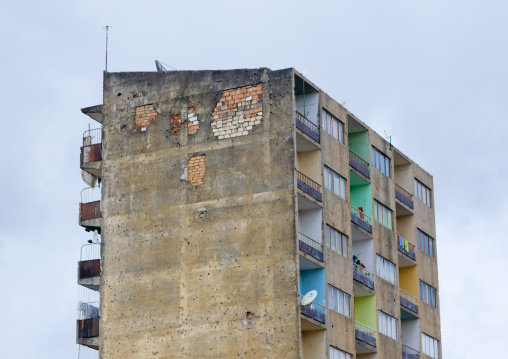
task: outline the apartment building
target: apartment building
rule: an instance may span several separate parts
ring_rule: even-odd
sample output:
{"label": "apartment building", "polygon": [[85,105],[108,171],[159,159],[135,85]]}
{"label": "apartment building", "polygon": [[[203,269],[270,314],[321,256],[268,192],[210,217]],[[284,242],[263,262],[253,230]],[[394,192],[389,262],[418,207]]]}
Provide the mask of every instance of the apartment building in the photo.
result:
{"label": "apartment building", "polygon": [[78,269],[78,282],[84,293],[78,304],[77,341],[84,356],[100,355],[102,359],[131,358],[301,358],[306,359],[387,358],[441,358],[440,311],[433,187],[433,177],[296,70],[243,69],[245,70],[104,73],[104,104],[81,109],[98,123],[97,128],[84,131],[80,165],[86,181],[96,188],[83,189],[80,207],[80,226],[102,237],[83,246]]}

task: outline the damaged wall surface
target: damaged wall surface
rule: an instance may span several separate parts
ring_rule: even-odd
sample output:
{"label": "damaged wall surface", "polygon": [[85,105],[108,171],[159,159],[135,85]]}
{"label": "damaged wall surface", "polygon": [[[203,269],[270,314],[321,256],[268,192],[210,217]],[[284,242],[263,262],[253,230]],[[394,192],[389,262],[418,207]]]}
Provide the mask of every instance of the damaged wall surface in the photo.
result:
{"label": "damaged wall surface", "polygon": [[100,355],[102,359],[131,358],[299,358],[299,336],[298,277],[294,203],[294,169],[294,127],[292,121],[293,101],[292,70],[271,71],[266,69],[227,71],[197,71],[138,73],[104,73],[104,115],[102,211],[103,215],[101,296]]}

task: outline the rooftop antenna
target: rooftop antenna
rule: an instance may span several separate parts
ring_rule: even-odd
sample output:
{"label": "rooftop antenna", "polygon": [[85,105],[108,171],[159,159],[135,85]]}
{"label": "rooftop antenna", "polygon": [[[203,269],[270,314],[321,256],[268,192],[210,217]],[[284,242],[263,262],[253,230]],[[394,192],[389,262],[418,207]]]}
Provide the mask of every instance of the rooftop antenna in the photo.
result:
{"label": "rooftop antenna", "polygon": [[306,116],[305,107],[306,104],[305,99],[305,76],[307,72],[307,70],[303,70],[301,74],[302,74],[303,86],[303,100],[304,104],[303,115]]}
{"label": "rooftop antenna", "polygon": [[384,132],[385,133],[385,137],[388,141],[389,139],[390,146],[390,150],[392,150],[392,145],[391,140],[393,133],[389,135],[386,133],[386,129]]}
{"label": "rooftop antenna", "polygon": [[107,24],[102,27],[106,30],[106,47],[105,64],[105,71],[107,72],[108,48],[108,34],[109,28],[113,27],[108,24]]}
{"label": "rooftop antenna", "polygon": [[[176,71],[178,71],[178,70],[169,65],[166,64],[161,62],[162,61],[155,60],[156,68],[158,72],[162,72],[169,71],[166,68],[166,66],[172,69]],[[163,66],[164,64],[165,66]]]}

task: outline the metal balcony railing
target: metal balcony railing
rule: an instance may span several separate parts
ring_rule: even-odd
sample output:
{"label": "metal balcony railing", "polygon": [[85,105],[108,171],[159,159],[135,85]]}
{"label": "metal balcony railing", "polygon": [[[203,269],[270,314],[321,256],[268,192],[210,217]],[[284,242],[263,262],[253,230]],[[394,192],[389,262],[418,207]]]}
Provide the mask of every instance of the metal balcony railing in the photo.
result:
{"label": "metal balcony railing", "polygon": [[412,295],[399,288],[400,293],[400,297],[401,297],[412,303],[417,306],[418,304],[418,299]]}
{"label": "metal balcony railing", "polygon": [[323,252],[323,244],[322,244],[311,238],[299,232],[298,235],[298,240],[306,244],[319,251]]}
{"label": "metal balcony railing", "polygon": [[356,207],[351,204],[350,206],[351,208],[351,213],[355,214],[357,216],[364,221],[371,225],[372,225],[372,218],[364,213],[365,212],[361,211]]}
{"label": "metal balcony railing", "polygon": [[87,188],[82,189],[80,193],[81,202],[79,203],[84,204],[99,201],[100,201],[101,193],[101,189],[99,189],[95,190],[95,189],[91,187],[87,187]]}
{"label": "metal balcony railing", "polygon": [[413,195],[404,189],[402,187],[395,183],[395,189],[401,193],[403,195],[409,199],[412,200]]}
{"label": "metal balcony railing", "polygon": [[297,121],[308,127],[310,130],[318,134],[319,134],[319,126],[315,124],[309,120],[302,114],[300,112],[296,111],[296,121]]}
{"label": "metal balcony railing", "polygon": [[365,268],[355,263],[353,263],[353,270],[358,273],[373,280],[375,279],[374,274]]}
{"label": "metal balcony railing", "polygon": [[102,128],[95,128],[97,129],[92,129],[86,130],[83,134],[83,146],[89,146],[102,143]]}
{"label": "metal balcony railing", "polygon": [[403,358],[412,359],[417,359],[421,358],[420,352],[419,351],[405,345],[402,345]]}
{"label": "metal balcony railing", "polygon": [[367,335],[371,337],[376,338],[377,336],[376,330],[373,329],[361,323],[355,321],[355,329],[366,334]]}
{"label": "metal balcony railing", "polygon": [[92,243],[86,244],[81,247],[80,260],[81,261],[96,260],[101,258],[101,254],[100,250],[101,246],[100,242],[95,242],[97,243]]}
{"label": "metal balcony railing", "polygon": [[[398,236],[397,242],[398,246],[398,250],[405,255],[413,260],[416,260],[415,249],[414,245],[406,241],[400,236]],[[406,250],[406,246],[407,244],[407,248]]]}
{"label": "metal balcony railing", "polygon": [[[309,308],[319,313],[326,315],[326,306],[320,304],[314,301],[308,306],[304,307],[301,308]],[[302,299],[303,295],[300,295],[300,300]]]}
{"label": "metal balcony railing", "polygon": [[370,170],[370,166],[368,162],[363,159],[358,155],[352,151],[350,149],[349,151],[349,157],[355,161],[363,167],[368,170]]}
{"label": "metal balcony railing", "polygon": [[414,208],[413,199],[413,195],[401,187],[399,185],[395,184],[395,197],[400,201],[410,208],[412,209]]}
{"label": "metal balcony railing", "polygon": [[316,182],[299,171],[297,169],[297,178],[304,183],[314,189],[319,192],[321,192],[321,185]]}
{"label": "metal balcony railing", "polygon": [[99,359],[99,351],[95,349],[93,349],[83,345],[79,345],[78,354],[78,359]]}

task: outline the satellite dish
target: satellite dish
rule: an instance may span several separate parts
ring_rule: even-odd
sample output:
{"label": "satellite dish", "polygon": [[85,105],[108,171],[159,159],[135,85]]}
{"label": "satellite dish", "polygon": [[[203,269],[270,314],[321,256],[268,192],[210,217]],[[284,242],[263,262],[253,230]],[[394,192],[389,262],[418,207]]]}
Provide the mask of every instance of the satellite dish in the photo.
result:
{"label": "satellite dish", "polygon": [[93,235],[93,242],[98,242],[98,234],[97,230],[94,230]]}
{"label": "satellite dish", "polygon": [[161,72],[168,71],[162,64],[162,63],[157,60],[155,60],[156,67],[158,72]]}
{"label": "satellite dish", "polygon": [[311,290],[301,298],[301,305],[304,306],[309,306],[314,300],[317,296],[318,292],[315,290]]}

